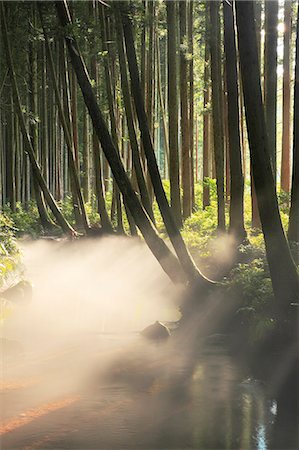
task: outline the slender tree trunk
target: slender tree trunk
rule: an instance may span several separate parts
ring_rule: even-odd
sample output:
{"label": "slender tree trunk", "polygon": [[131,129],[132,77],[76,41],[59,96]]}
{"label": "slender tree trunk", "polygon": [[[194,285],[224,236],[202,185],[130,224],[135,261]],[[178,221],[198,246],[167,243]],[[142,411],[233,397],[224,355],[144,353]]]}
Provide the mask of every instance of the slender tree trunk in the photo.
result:
{"label": "slender tree trunk", "polygon": [[218,217],[218,231],[225,231],[225,213],[224,190],[224,143],[223,120],[222,97],[221,57],[220,26],[220,20],[219,13],[220,1],[216,0],[209,3],[210,9],[210,18],[211,26],[210,41],[211,63],[212,96],[213,129],[216,177],[217,191]]}
{"label": "slender tree trunk", "polygon": [[101,159],[101,155],[98,137],[94,129],[93,130],[92,140],[93,158],[94,162],[95,182],[96,193],[97,203],[97,209],[100,216],[102,228],[103,231],[108,234],[113,234],[113,228],[110,221],[107,211],[105,201],[103,183],[102,168]]}
{"label": "slender tree trunk", "polygon": [[146,90],[145,88],[146,84],[145,80],[146,68],[146,25],[145,27],[146,21],[146,1],[144,0],[142,2],[143,9],[142,11],[143,15],[142,20],[141,42],[141,49],[140,47],[141,52],[140,56],[141,66],[141,81],[142,91],[144,99],[146,98]]}
{"label": "slender tree trunk", "polygon": [[158,35],[156,35],[157,62],[157,83],[158,95],[160,107],[163,128],[164,146],[165,155],[164,158],[164,163],[169,169],[169,139],[168,134],[166,114],[163,96],[163,94],[161,76],[161,65],[160,48],[160,44]]}
{"label": "slender tree trunk", "polygon": [[21,160],[22,162],[21,143],[19,125],[18,116],[14,115],[15,138],[15,174],[16,196],[16,202],[21,202]]}
{"label": "slender tree trunk", "polygon": [[90,155],[89,144],[89,128],[88,113],[85,107],[83,107],[83,169],[82,186],[84,201],[89,203],[90,197],[90,180],[89,178],[90,168],[89,153]]}
{"label": "slender tree trunk", "polygon": [[[118,135],[116,119],[116,108],[115,101],[113,93],[112,80],[114,73],[111,72],[107,58],[105,58],[104,63],[105,80],[107,97],[112,137],[116,148],[119,154]],[[117,232],[120,234],[124,234],[124,230],[123,226],[122,215],[121,200],[119,191],[117,185],[114,180],[113,189],[113,197],[116,203],[117,221]],[[107,45],[108,38],[107,37],[106,23],[104,10],[104,6],[102,4],[100,7],[100,19],[102,46],[102,51],[110,53]],[[112,212],[111,219],[113,214],[113,207]]]}
{"label": "slender tree trunk", "polygon": [[299,242],[299,7],[298,5],[297,17],[296,46],[295,78],[294,89],[294,113],[293,150],[293,165],[292,176],[291,199],[288,234],[289,241]]}
{"label": "slender tree trunk", "polygon": [[264,70],[265,84],[264,88],[265,98],[265,115],[269,140],[270,152],[275,184],[276,182],[276,168],[277,164],[276,159],[277,159],[276,150],[276,131],[277,109],[277,43],[278,33],[277,29],[278,21],[278,8],[279,2],[276,0],[265,1],[265,41]]}
{"label": "slender tree trunk", "polygon": [[190,142],[188,104],[188,64],[186,56],[187,28],[187,1],[179,1],[179,14],[180,36],[180,94],[181,116],[181,158],[182,164],[181,177],[181,181],[183,193],[182,203],[183,217],[185,219],[191,215],[191,185],[190,162]]}
{"label": "slender tree trunk", "polygon": [[228,119],[228,99],[227,84],[226,65],[224,65],[223,72],[223,93],[222,97],[223,117],[224,142],[225,160],[225,198],[226,204],[230,205],[231,187],[230,161],[229,148],[229,133],[228,128],[229,130]]}
{"label": "slender tree trunk", "polygon": [[[250,162],[250,177],[251,199],[251,224],[252,228],[261,229],[261,224],[259,215],[257,199],[253,177],[252,166]],[[258,54],[260,72],[262,70],[261,57],[261,46],[262,14],[262,0],[256,0],[254,4],[254,8],[256,27],[257,40]],[[244,128],[243,131],[242,146],[244,158],[244,163],[243,168],[244,178],[246,178],[246,153],[245,149]],[[243,97],[243,93],[241,92],[241,123],[242,129],[244,124],[243,109],[244,104]]]}
{"label": "slender tree trunk", "polygon": [[[107,211],[105,202],[103,172],[102,168],[101,153],[99,142],[96,131],[93,126],[92,131],[92,147],[93,161],[95,180],[95,188],[97,204],[97,209],[100,216],[102,229],[105,233],[109,234],[113,233],[113,228],[110,221]],[[90,70],[91,76],[94,81],[94,94],[97,99],[98,95],[98,81],[97,60],[97,56],[95,52],[91,57],[90,66]],[[96,24],[98,23],[98,5],[90,3],[91,11],[93,18]],[[105,163],[107,165],[106,160]]]}
{"label": "slender tree trunk", "polygon": [[150,218],[154,223],[154,215],[144,176],[143,168],[141,162],[139,149],[134,122],[129,84],[128,80],[126,63],[124,46],[123,35],[121,26],[121,22],[116,13],[116,24],[117,40],[121,79],[121,83],[124,100],[124,104],[126,115],[129,134],[132,152],[133,163],[142,203]]}
{"label": "slender tree trunk", "polygon": [[74,152],[75,164],[78,171],[79,169],[79,152],[78,129],[78,112],[77,101],[78,103],[77,96],[77,89],[76,78],[75,74],[71,71],[70,81],[71,113],[71,118],[72,136],[73,142]]}
{"label": "slender tree trunk", "polygon": [[231,185],[230,192],[230,218],[229,229],[231,233],[235,235],[238,240],[243,240],[246,235],[244,224],[244,182],[242,170],[242,159],[240,142],[239,111],[239,95],[238,82],[237,63],[236,42],[234,22],[233,6],[225,2],[223,3],[224,21],[224,38],[225,50],[226,72],[227,96],[228,118],[229,153],[230,173],[230,181]]}
{"label": "slender tree trunk", "polygon": [[11,92],[9,98],[9,103],[10,107],[7,116],[6,149],[7,147],[6,156],[6,190],[5,188],[6,196],[6,201],[9,205],[12,211],[15,212],[16,208],[16,197],[15,174],[15,147],[14,142],[15,138],[14,117],[14,112],[13,97]]}
{"label": "slender tree trunk", "polygon": [[283,117],[282,140],[281,176],[281,189],[285,192],[290,192],[290,51],[292,27],[292,1],[288,0],[284,0],[284,30],[283,47],[284,51],[283,60]]}
{"label": "slender tree trunk", "polygon": [[209,4],[210,3],[206,2],[205,7],[205,45],[204,80],[204,98],[203,127],[203,209],[210,205],[210,190],[208,182],[208,179],[210,175],[210,113],[209,107],[210,103],[210,70],[209,72],[210,52],[209,44],[210,38],[210,23]]}
{"label": "slender tree trunk", "polygon": [[199,123],[197,115],[195,117],[195,182],[197,183],[199,180]]}
{"label": "slender tree trunk", "polygon": [[177,16],[176,11],[177,6],[175,1],[167,0],[166,2],[167,14],[167,53],[168,75],[168,104],[169,150],[169,167],[170,189],[170,197],[171,209],[176,222],[179,227],[182,225],[180,191],[179,164],[178,124],[178,102],[177,79],[177,58],[176,54],[177,48],[177,39],[176,20]]}
{"label": "slender tree trunk", "polygon": [[189,69],[189,123],[190,157],[190,172],[191,194],[191,202],[192,210],[194,210],[195,204],[194,176],[194,57],[193,53],[194,49],[193,42],[193,12],[194,2],[193,0],[189,0],[188,7],[188,44],[190,56]]}
{"label": "slender tree trunk", "polygon": [[154,56],[155,48],[155,43],[154,36],[155,32],[154,28],[155,10],[155,0],[147,0],[148,4],[148,40],[147,63],[147,72],[146,70],[147,77],[146,84],[147,88],[146,105],[146,109],[150,131],[154,141],[154,101],[155,71],[155,60]]}
{"label": "slender tree trunk", "polygon": [[251,159],[259,210],[266,247],[266,252],[276,303],[276,311],[280,317],[285,317],[290,311],[290,305],[298,298],[299,280],[297,272],[282,226],[276,194],[273,172],[271,167],[270,150],[263,107],[260,77],[257,41],[254,17],[254,4],[250,1],[236,2],[239,50],[240,56],[247,126]]}
{"label": "slender tree trunk", "polygon": [[20,99],[14,68],[8,37],[5,15],[5,10],[3,2],[0,2],[1,14],[1,23],[4,46],[7,62],[9,68],[14,98],[14,103],[19,119],[24,141],[24,148],[27,152],[34,175],[36,178],[47,202],[55,218],[65,233],[74,236],[76,233],[64,218],[46,184],[36,160],[35,155],[28,132],[27,132]]}
{"label": "slender tree trunk", "polygon": [[41,138],[42,150],[42,165],[43,173],[45,180],[48,185],[49,181],[49,174],[48,169],[49,161],[48,157],[49,153],[49,149],[48,145],[49,141],[48,130],[48,112],[47,91],[48,87],[47,86],[47,75],[46,54],[46,50],[45,45],[43,42],[42,51],[42,97],[41,101],[42,103],[41,107],[42,125],[42,134]]}

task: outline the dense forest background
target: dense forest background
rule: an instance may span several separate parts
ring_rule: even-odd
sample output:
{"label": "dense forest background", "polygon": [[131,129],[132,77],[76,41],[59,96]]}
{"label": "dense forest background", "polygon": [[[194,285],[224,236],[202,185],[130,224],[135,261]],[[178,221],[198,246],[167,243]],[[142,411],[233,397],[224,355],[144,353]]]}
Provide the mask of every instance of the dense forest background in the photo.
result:
{"label": "dense forest background", "polygon": [[[130,7],[142,92],[160,174],[164,181],[170,180],[172,206],[179,224],[195,211],[210,206],[217,171],[219,182],[218,200],[220,208],[218,227],[225,228],[221,204],[224,198],[228,212],[231,196],[229,127],[228,94],[226,67],[234,63],[228,48],[226,54],[223,12],[219,2],[159,2],[132,2]],[[93,156],[97,141],[93,136],[92,125],[66,51],[53,4],[47,1],[42,7],[36,2],[14,2],[6,5],[8,34],[23,116],[45,180],[56,201],[70,200],[72,196],[70,169],[66,140],[73,146],[76,169],[85,202],[96,211],[99,187],[108,203],[106,209],[115,224],[119,215],[118,230],[122,230],[119,195],[114,192],[112,175],[106,160],[100,150],[100,171]],[[291,187],[294,73],[295,55],[296,19],[295,2],[255,2],[256,24],[260,57],[261,77],[267,122],[273,155],[277,191],[285,207],[289,205],[289,195]],[[104,117],[116,142],[126,171],[136,191],[138,187],[128,123],[132,118],[139,147],[140,141],[136,127],[136,112],[131,108],[132,117],[128,120],[125,105],[131,91],[124,79],[128,77],[124,55],[120,54],[117,19],[112,6],[99,2],[72,2],[71,7],[73,18],[72,31],[76,36]],[[13,99],[13,90],[8,67],[3,57],[1,67],[1,206],[9,205],[12,211],[28,207],[36,194],[29,161],[23,154],[24,139]],[[232,126],[240,128],[241,171],[245,181],[245,193],[250,190],[250,162],[242,90],[238,88],[239,121]],[[252,192],[252,212],[246,203],[246,225],[259,226],[258,214]],[[140,151],[142,169],[151,205],[153,197],[144,157]],[[202,191],[202,199],[195,201],[195,193]],[[0,53],[4,56],[4,40]],[[121,2],[112,2],[117,9]],[[100,186],[96,187],[100,175]],[[77,211],[77,222],[81,213]],[[62,114],[66,122],[63,126]]]}

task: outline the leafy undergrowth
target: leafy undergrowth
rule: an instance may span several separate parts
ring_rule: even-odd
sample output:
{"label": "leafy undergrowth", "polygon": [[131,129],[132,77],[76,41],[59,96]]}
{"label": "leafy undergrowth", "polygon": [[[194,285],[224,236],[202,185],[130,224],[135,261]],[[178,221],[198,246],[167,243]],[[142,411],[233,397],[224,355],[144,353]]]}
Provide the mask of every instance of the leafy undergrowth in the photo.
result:
{"label": "leafy undergrowth", "polygon": [[21,267],[21,262],[20,253],[16,241],[15,237],[16,229],[12,220],[4,214],[0,214],[0,290],[2,290],[5,285],[10,283],[17,275]]}

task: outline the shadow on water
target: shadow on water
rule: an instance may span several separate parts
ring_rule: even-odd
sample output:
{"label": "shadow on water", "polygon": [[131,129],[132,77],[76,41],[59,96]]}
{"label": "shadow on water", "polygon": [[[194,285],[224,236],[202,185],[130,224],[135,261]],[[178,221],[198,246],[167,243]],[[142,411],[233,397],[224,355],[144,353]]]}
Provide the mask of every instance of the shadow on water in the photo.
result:
{"label": "shadow on water", "polygon": [[[35,311],[34,321],[19,329],[19,336],[25,335],[31,329],[34,339],[24,339],[23,353],[4,355],[2,367],[0,445],[1,450],[22,449],[154,449],[158,450],[171,449],[298,449],[298,378],[293,363],[295,355],[291,352],[267,360],[267,370],[255,371],[256,376],[248,377],[248,370],[229,353],[225,340],[219,334],[200,341],[194,345],[180,344],[180,334],[174,330],[170,339],[159,343],[145,341],[136,330],[144,322],[142,317],[127,329],[123,326],[121,331],[95,331],[90,315],[84,316],[84,327],[78,327],[78,310],[76,314],[75,327],[69,325],[63,331],[61,318],[57,319],[59,326],[53,330],[52,309],[44,305],[43,314],[49,313],[51,325],[45,330],[46,319],[41,322],[43,316]],[[59,296],[61,288],[66,296],[68,283],[74,283],[74,270],[67,270],[63,281],[53,283],[53,273],[57,278],[60,268],[68,262],[70,266],[80,266],[80,258],[73,258],[73,264],[60,253],[61,265],[58,271],[47,266],[53,296]],[[34,252],[26,256],[37,293],[42,294],[42,286],[49,287],[42,268],[42,260],[47,255]],[[144,252],[138,247],[135,256],[130,253],[131,263],[117,267],[125,279],[129,280],[123,293],[123,297],[137,301],[131,291],[130,273]],[[97,256],[102,272],[93,288],[98,289],[116,268],[111,261],[111,268],[107,269],[101,259],[107,260],[106,250],[112,251],[110,241]],[[148,260],[146,267],[153,271],[154,285],[162,285],[163,293],[155,291],[160,301],[168,302],[165,280],[161,280]],[[165,320],[173,320],[175,314],[158,305],[154,314],[164,314]],[[143,296],[146,315],[149,301],[138,282],[138,296]],[[107,323],[116,316],[113,308],[107,307]],[[90,307],[95,304],[91,287],[88,287]],[[91,277],[83,278],[84,270],[81,266],[82,284]],[[130,250],[122,243],[123,254]],[[70,311],[62,304],[60,312]],[[144,289],[152,288],[148,281]],[[96,263],[90,255],[89,263]],[[48,254],[50,261],[54,254]],[[18,328],[22,323],[17,320]]]}

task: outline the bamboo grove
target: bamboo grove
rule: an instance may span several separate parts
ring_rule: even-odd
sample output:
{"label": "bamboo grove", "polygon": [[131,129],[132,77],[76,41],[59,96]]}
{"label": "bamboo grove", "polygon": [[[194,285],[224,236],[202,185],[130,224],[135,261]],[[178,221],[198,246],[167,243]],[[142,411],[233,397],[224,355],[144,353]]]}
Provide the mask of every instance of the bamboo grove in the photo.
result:
{"label": "bamboo grove", "polygon": [[[218,233],[230,232],[239,243],[246,239],[244,220],[244,189],[250,189],[252,226],[263,230],[273,287],[280,306],[294,300],[298,289],[298,275],[280,219],[277,194],[286,196],[290,209],[288,240],[299,242],[299,141],[298,40],[297,3],[290,1],[160,1],[144,0],[140,1],[113,1],[1,2],[1,57],[0,80],[1,99],[0,150],[0,207],[7,205],[14,211],[20,203],[25,209],[34,200],[43,229],[49,232],[57,223],[66,234],[125,233],[124,219],[132,236],[140,232],[163,268],[174,281],[198,281],[205,286],[213,285],[198,269],[190,256],[180,232],[185,220],[198,208],[207,208],[210,203],[210,180],[216,179]],[[158,207],[176,256],[158,235],[155,225],[155,202]],[[68,222],[60,210],[66,198],[71,199],[75,220],[75,228]],[[89,203],[99,214],[99,224],[91,226],[86,207]],[[195,187],[201,183],[203,192],[201,205],[195,203]],[[169,180],[169,199],[165,192],[165,180]]]}

